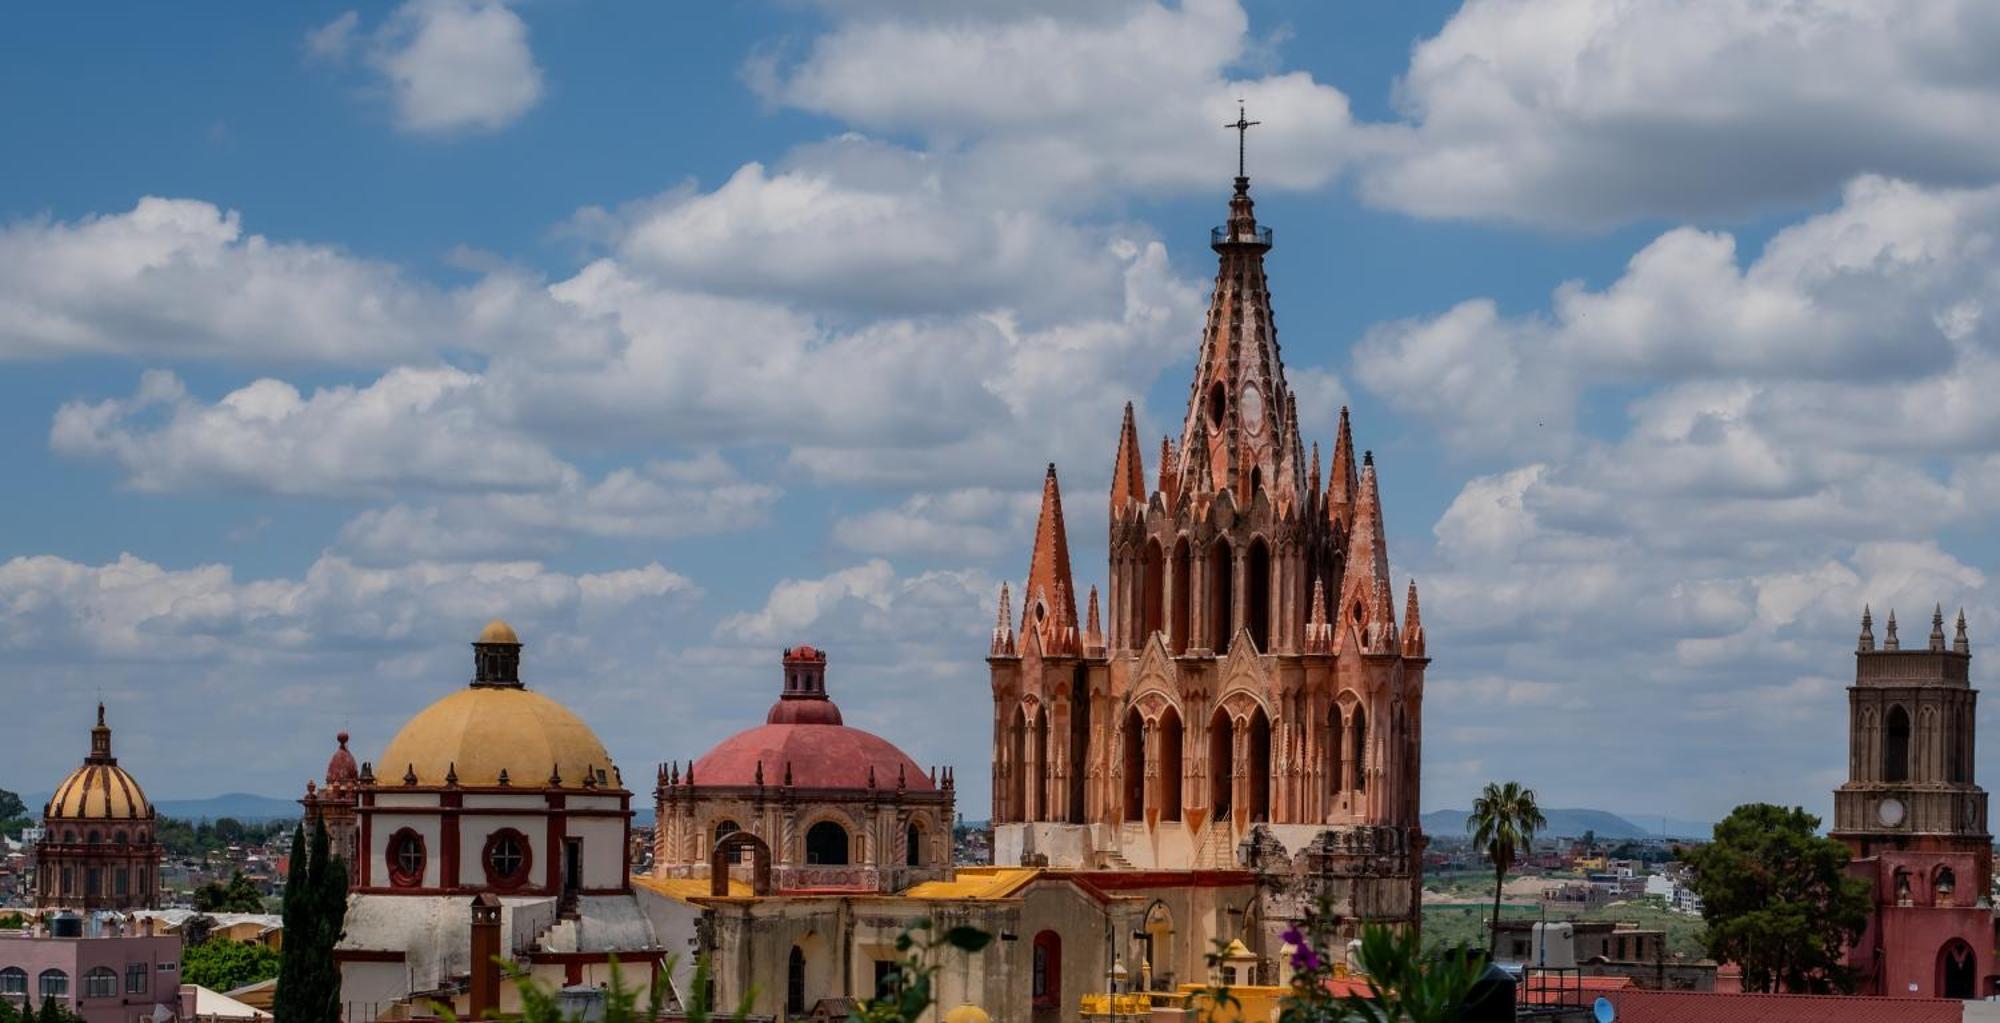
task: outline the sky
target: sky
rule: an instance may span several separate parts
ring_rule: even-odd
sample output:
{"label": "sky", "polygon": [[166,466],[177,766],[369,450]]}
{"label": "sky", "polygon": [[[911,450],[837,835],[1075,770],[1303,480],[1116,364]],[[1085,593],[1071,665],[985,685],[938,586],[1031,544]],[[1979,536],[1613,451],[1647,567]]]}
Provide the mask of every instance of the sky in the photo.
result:
{"label": "sky", "polygon": [[107,702],[120,756],[156,797],[301,793],[345,729],[366,759],[412,714],[470,677],[470,638],[503,615],[527,641],[523,676],[593,724],[632,783],[758,721],[779,686],[778,650],[804,641],[830,650],[829,687],[851,723],[893,738],[923,764],[955,764],[966,816],[985,816],[991,708],[984,657],[999,583],[1024,577],[1043,464],[1059,465],[1078,583],[1105,581],[1104,506],[1121,408],[1135,401],[1144,436],[1180,422],[1234,160],[1237,101],[1258,121],[1247,147],[1283,349],[1307,439],[1330,443],[1342,404],[1380,469],[1394,577],[1420,582],[1429,641],[1423,805],[1461,808],[1486,780],[1519,779],[1550,804],[1707,819],[1754,799],[1826,809],[1845,770],[1845,688],[1864,604],[1921,643],[1934,605],[1968,616],[1980,686],[2000,621],[1991,530],[2000,479],[2000,132],[2000,6],[1969,0],[1487,0],[1466,3],[801,0],[670,6],[567,0],[410,0],[205,11],[145,3],[0,12],[0,668],[0,788],[47,792],[85,751],[93,702]]}

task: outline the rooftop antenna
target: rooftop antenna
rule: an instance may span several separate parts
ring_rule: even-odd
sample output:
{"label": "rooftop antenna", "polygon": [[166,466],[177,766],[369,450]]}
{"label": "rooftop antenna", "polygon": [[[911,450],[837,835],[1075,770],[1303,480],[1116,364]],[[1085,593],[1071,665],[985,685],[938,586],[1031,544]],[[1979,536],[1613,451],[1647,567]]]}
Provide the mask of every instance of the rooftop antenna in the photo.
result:
{"label": "rooftop antenna", "polygon": [[1227,128],[1231,128],[1239,131],[1239,168],[1238,179],[1247,177],[1245,169],[1245,152],[1248,127],[1260,125],[1261,121],[1248,121],[1245,113],[1243,100],[1239,98],[1239,117],[1236,122],[1223,125]]}

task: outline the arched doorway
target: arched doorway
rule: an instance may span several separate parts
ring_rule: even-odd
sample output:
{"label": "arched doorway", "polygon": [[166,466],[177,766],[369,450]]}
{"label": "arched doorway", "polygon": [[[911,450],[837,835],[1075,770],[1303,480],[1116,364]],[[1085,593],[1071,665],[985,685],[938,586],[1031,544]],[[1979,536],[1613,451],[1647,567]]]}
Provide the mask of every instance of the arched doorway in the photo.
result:
{"label": "arched doorway", "polygon": [[1271,730],[1268,718],[1260,706],[1252,714],[1248,738],[1249,748],[1248,778],[1250,820],[1262,822],[1270,820]]}
{"label": "arched doorway", "polygon": [[1233,550],[1226,538],[1218,538],[1210,547],[1208,573],[1210,649],[1218,655],[1227,654],[1232,638],[1233,620]]}
{"label": "arched doorway", "polygon": [[1148,539],[1142,556],[1141,589],[1141,632],[1132,642],[1132,646],[1137,647],[1149,642],[1152,635],[1164,628],[1165,556],[1157,540]]}
{"label": "arched doorway", "polygon": [[1183,654],[1190,644],[1193,561],[1190,546],[1186,538],[1182,536],[1175,545],[1171,580],[1172,594],[1172,614],[1169,645],[1174,654]]}
{"label": "arched doorway", "polygon": [[1168,821],[1182,821],[1183,789],[1182,785],[1184,729],[1179,714],[1170,706],[1164,712],[1158,725],[1159,739],[1160,819]]}
{"label": "arched doorway", "polygon": [[805,860],[808,865],[845,865],[849,864],[850,844],[847,830],[835,821],[824,820],[815,824],[808,830],[805,840]]}
{"label": "arched doorway", "polygon": [[924,862],[923,850],[924,846],[924,830],[916,820],[912,819],[906,827],[905,838],[905,865],[909,867],[921,867]]}
{"label": "arched doorway", "polygon": [[1942,946],[1938,954],[1936,989],[1941,997],[1955,999],[1972,999],[1975,995],[1977,960],[1972,948],[1963,939],[1953,938]]}
{"label": "arched doorway", "polygon": [[1885,724],[1883,748],[1882,780],[1891,782],[1907,780],[1909,772],[1909,751],[1911,727],[1908,712],[1900,705],[1893,705],[1888,713]]}
{"label": "arched doorway", "polygon": [[[716,824],[713,831],[712,849],[721,847],[725,839],[730,835],[740,830],[740,826],[733,820],[724,819]],[[727,850],[725,857],[727,863],[734,864],[740,862],[741,846]]]}
{"label": "arched doorway", "polygon": [[1145,783],[1144,760],[1144,738],[1143,721],[1136,707],[1128,710],[1122,731],[1123,760],[1122,758],[1124,821],[1138,822],[1144,820]]}
{"label": "arched doorway", "polygon": [[804,950],[799,945],[793,945],[790,950],[788,961],[785,1009],[788,1016],[802,1016],[806,1011],[806,958]]}
{"label": "arched doorway", "polygon": [[1142,972],[1150,981],[1150,990],[1174,990],[1176,980],[1174,939],[1176,934],[1172,914],[1165,902],[1156,899],[1148,908],[1142,920],[1141,932],[1143,945]]}
{"label": "arched doorway", "polygon": [[1037,1012],[1062,1009],[1062,947],[1060,934],[1053,930],[1043,930],[1034,937],[1032,945],[1031,978],[1031,1005]]}
{"label": "arched doorway", "polygon": [[1262,537],[1256,537],[1252,541],[1247,553],[1246,566],[1246,624],[1258,652],[1267,652],[1271,649],[1270,596],[1270,580],[1271,560],[1268,546]]}
{"label": "arched doorway", "polygon": [[1212,819],[1221,819],[1231,810],[1234,780],[1233,745],[1233,722],[1224,710],[1218,709],[1212,717],[1208,730],[1209,801]]}

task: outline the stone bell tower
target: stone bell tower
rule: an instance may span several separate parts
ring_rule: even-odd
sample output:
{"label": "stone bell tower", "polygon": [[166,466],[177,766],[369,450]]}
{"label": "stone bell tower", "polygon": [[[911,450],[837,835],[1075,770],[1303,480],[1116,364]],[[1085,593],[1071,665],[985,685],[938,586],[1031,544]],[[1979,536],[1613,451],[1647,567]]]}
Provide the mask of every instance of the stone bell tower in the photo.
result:
{"label": "stone bell tower", "polygon": [[1980,998],[2000,990],[2000,966],[1996,966],[1994,917],[1987,894],[1992,859],[1986,794],[1973,780],[1976,690],[1969,683],[1970,654],[1963,611],[1948,645],[1941,606],[1934,613],[1928,640],[1922,647],[1903,649],[1894,612],[1889,613],[1883,642],[1877,647],[1871,615],[1865,608],[1856,653],[1856,680],[1849,689],[1850,729],[1848,780],[1836,790],[1832,836],[1852,850],[1851,874],[1871,881],[1875,898],[1869,926],[1850,953],[1848,963],[1860,975],[1862,992],[1888,996]]}

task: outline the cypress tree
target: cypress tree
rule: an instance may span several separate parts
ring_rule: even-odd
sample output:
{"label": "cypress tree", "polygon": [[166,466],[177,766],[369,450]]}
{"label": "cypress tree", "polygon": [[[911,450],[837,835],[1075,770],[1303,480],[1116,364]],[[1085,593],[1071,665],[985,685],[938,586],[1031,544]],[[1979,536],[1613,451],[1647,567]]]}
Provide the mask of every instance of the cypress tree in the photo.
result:
{"label": "cypress tree", "polygon": [[295,830],[289,858],[286,886],[282,903],[282,921],[285,940],[281,950],[280,969],[272,1007],[274,1018],[288,1022],[298,1018],[299,1004],[296,997],[307,982],[302,976],[314,943],[310,937],[312,928],[308,915],[308,854],[302,822]]}

